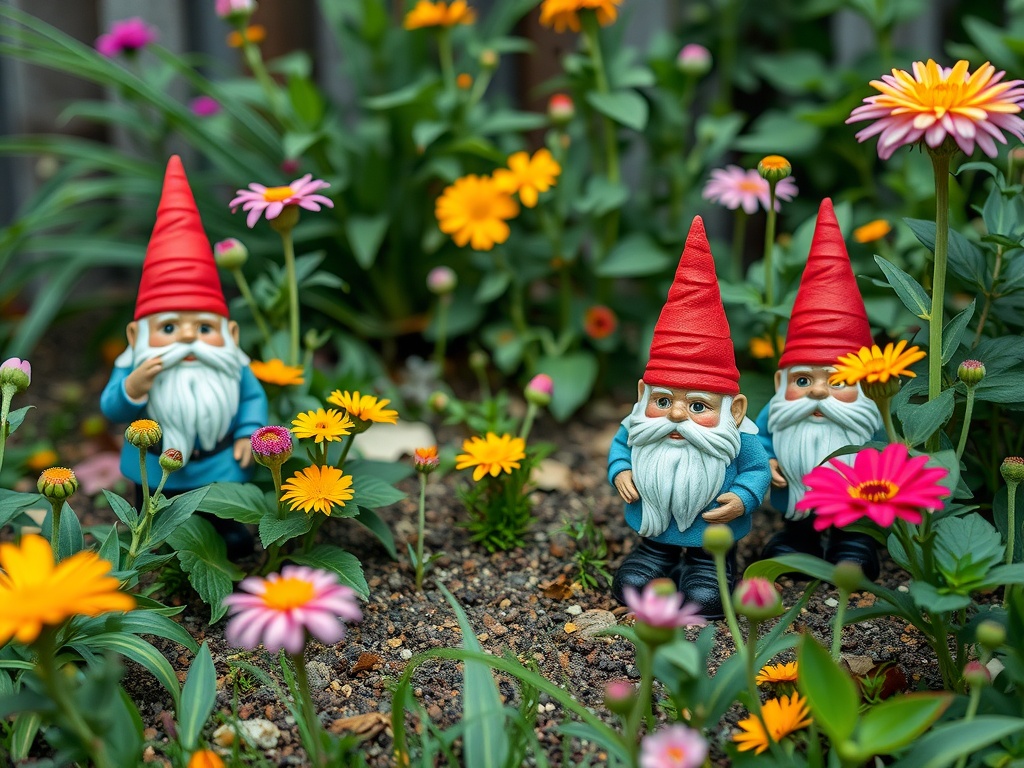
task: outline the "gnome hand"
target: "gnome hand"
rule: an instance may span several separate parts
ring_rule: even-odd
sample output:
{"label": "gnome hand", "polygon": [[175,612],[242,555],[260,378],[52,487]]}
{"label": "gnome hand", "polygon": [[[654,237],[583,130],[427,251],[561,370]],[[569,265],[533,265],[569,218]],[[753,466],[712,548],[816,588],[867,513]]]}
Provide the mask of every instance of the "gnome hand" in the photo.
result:
{"label": "gnome hand", "polygon": [[162,372],[162,360],[158,357],[153,357],[143,362],[130,373],[125,379],[124,385],[126,394],[133,400],[137,401],[146,398],[153,385],[155,378]]}
{"label": "gnome hand", "polygon": [[744,506],[742,501],[738,495],[734,493],[729,492],[719,495],[716,500],[721,504],[721,506],[703,513],[702,518],[709,523],[727,523],[743,515],[744,511]]}
{"label": "gnome hand", "polygon": [[771,486],[778,488],[783,488],[789,484],[781,472],[779,463],[777,459],[771,458],[769,461],[771,472]]}
{"label": "gnome hand", "polygon": [[233,455],[236,462],[243,468],[247,468],[252,462],[253,455],[252,452],[251,439],[247,437],[236,439],[234,446]]}
{"label": "gnome hand", "polygon": [[622,499],[627,503],[632,503],[640,499],[639,493],[632,478],[632,470],[624,470],[614,477],[614,484]]}

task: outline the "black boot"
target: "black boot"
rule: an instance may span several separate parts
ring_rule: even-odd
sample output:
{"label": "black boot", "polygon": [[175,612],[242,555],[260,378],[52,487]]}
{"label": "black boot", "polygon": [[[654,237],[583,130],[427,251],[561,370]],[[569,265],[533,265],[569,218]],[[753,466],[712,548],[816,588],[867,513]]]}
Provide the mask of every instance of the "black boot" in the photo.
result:
{"label": "black boot", "polygon": [[868,534],[849,532],[836,528],[831,531],[825,557],[828,562],[835,564],[844,561],[853,562],[859,565],[868,579],[874,582],[879,577],[880,567],[876,541]]}
{"label": "black boot", "polygon": [[795,553],[803,553],[822,558],[824,554],[823,550],[821,533],[813,529],[813,518],[809,516],[799,520],[785,520],[783,529],[772,536],[763,548],[760,559],[767,559]]}
{"label": "black boot", "polygon": [[[700,607],[701,616],[709,620],[716,620],[724,617],[714,558],[700,547],[691,547],[686,550],[683,567],[678,573],[677,586],[687,602],[696,602]],[[735,586],[736,562],[736,550],[734,546],[726,556],[726,570],[727,590],[730,594]]]}
{"label": "black boot", "polygon": [[612,584],[612,594],[620,602],[624,602],[624,590],[628,585],[640,592],[649,582],[659,578],[665,578],[678,563],[682,550],[680,546],[659,543],[647,538],[641,538],[639,544],[624,560],[615,575]]}

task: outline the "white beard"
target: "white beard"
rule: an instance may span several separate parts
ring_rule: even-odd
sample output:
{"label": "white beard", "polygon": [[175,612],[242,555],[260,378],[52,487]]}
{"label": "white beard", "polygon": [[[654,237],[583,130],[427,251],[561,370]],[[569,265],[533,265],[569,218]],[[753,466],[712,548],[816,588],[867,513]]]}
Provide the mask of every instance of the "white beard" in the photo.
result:
{"label": "white beard", "polygon": [[[688,419],[677,424],[666,417],[649,418],[645,414],[647,398],[647,393],[623,422],[629,431],[628,444],[632,449],[631,457],[633,480],[643,502],[641,523],[638,533],[645,537],[655,537],[666,531],[674,519],[679,531],[687,530],[698,516],[718,495],[724,481],[727,466],[736,458],[740,449],[740,433],[729,413],[731,397],[724,398],[719,425],[713,428],[701,426]],[[686,439],[680,440],[666,437],[675,430]]]}
{"label": "white beard", "polygon": [[[798,520],[806,517],[811,510],[796,510],[794,505],[804,497],[806,490],[803,478],[833,452],[849,445],[859,446],[869,441],[872,435],[882,427],[882,420],[876,404],[858,391],[858,398],[850,404],[830,396],[822,401],[804,397],[794,400],[785,400],[785,386],[781,386],[769,404],[768,430],[772,434],[773,446],[780,470],[787,482],[788,496],[787,507],[784,511],[787,519]],[[842,462],[852,464],[853,455],[838,457]],[[814,411],[820,411],[825,418],[811,416]]]}
{"label": "white beard", "polygon": [[[163,361],[163,370],[155,379],[149,394],[147,414],[160,424],[163,434],[163,448],[176,448],[182,452],[183,463],[187,464],[197,443],[202,450],[209,451],[225,436],[238,410],[242,367],[248,363],[248,358],[235,344],[227,330],[226,319],[223,330],[225,345],[219,348],[199,341],[155,347],[149,346],[147,324],[144,318],[139,324],[139,335],[133,350],[133,367],[158,355]],[[182,363],[189,354],[197,358],[195,362]]]}

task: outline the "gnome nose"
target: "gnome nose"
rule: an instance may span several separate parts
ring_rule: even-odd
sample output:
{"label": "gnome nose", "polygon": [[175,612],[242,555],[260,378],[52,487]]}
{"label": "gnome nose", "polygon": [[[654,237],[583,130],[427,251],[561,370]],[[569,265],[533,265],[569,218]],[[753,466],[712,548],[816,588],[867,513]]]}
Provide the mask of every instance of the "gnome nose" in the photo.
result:
{"label": "gnome nose", "polygon": [[180,341],[189,342],[196,340],[196,328],[194,324],[186,322],[183,322],[180,327]]}
{"label": "gnome nose", "polygon": [[812,386],[809,392],[809,396],[813,399],[818,400],[824,400],[829,396],[829,392],[827,382],[823,380],[817,380]]}
{"label": "gnome nose", "polygon": [[683,402],[675,402],[668,413],[668,418],[674,422],[681,422],[687,418],[687,413],[686,404]]}

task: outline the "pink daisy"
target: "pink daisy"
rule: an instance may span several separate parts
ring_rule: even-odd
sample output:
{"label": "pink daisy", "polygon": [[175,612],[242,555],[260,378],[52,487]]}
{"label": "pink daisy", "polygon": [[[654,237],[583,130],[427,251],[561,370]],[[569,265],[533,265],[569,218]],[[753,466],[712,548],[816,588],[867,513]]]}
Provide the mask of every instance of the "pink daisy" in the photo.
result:
{"label": "pink daisy", "polygon": [[247,226],[251,229],[265,211],[267,220],[275,219],[287,206],[296,205],[307,210],[319,211],[321,204],[333,209],[333,203],[329,198],[315,193],[330,186],[326,181],[312,179],[312,174],[307,174],[286,186],[268,187],[255,183],[251,183],[248,190],[237,190],[236,196],[230,203],[233,213],[240,204],[244,211],[248,211]]}
{"label": "pink daisy", "polygon": [[696,768],[704,764],[708,751],[708,745],[700,732],[680,724],[673,724],[647,735],[642,741],[639,762],[640,768]]}
{"label": "pink daisy", "polygon": [[339,583],[335,573],[303,566],[285,566],[279,574],[271,574],[266,578],[251,576],[241,581],[239,588],[251,594],[234,593],[222,600],[233,616],[226,630],[226,640],[232,646],[255,649],[261,642],[270,653],[283,649],[293,656],[303,651],[307,632],[325,644],[337,643],[345,636],[345,621],[358,622],[363,618],[352,589]]}
{"label": "pink daisy", "polygon": [[[704,199],[720,204],[731,210],[742,208],[748,214],[755,213],[759,205],[766,211],[770,204],[770,189],[768,181],[761,177],[756,169],[745,170],[735,165],[730,165],[723,169],[713,169],[702,193]],[[775,205],[776,211],[781,209],[780,201],[789,201],[797,194],[798,190],[792,176],[778,181],[775,188],[776,198]]]}
{"label": "pink daisy", "polygon": [[1024,80],[1000,81],[1006,75],[987,62],[972,74],[968,72],[969,62],[960,59],[953,68],[940,67],[933,59],[926,62],[913,62],[913,75],[903,70],[893,69],[891,74],[870,82],[881,93],[864,99],[864,104],[854,109],[846,123],[872,119],[876,122],[856,133],[859,142],[879,134],[877,149],[880,158],[888,159],[898,147],[916,144],[923,139],[930,148],[938,148],[951,136],[964,154],[972,154],[976,144],[990,157],[997,155],[995,140],[1005,144],[1004,129],[1024,141],[1024,120],[1019,116],[1024,98]]}
{"label": "pink daisy", "polygon": [[668,579],[657,579],[648,583],[640,594],[631,585],[624,588],[625,603],[638,621],[653,627],[670,628],[705,625],[706,621],[700,614],[700,607],[695,603],[683,603],[684,596],[676,590],[675,584]]}
{"label": "pink daisy", "polygon": [[869,448],[858,452],[851,467],[838,459],[831,459],[826,466],[816,467],[803,478],[808,491],[795,507],[799,510],[807,509],[815,512],[814,528],[820,531],[830,526],[843,527],[865,516],[884,527],[890,527],[897,518],[916,524],[922,520],[922,509],[935,510],[943,508],[943,498],[949,495],[949,490],[938,482],[948,474],[943,468],[926,468],[927,456],[909,457],[906,445],[894,442],[881,451]]}
{"label": "pink daisy", "polygon": [[122,53],[132,54],[157,39],[158,35],[156,28],[147,25],[140,17],[134,17],[125,20],[114,22],[109,31],[98,38],[95,45],[97,51],[102,55],[109,58],[113,58]]}

